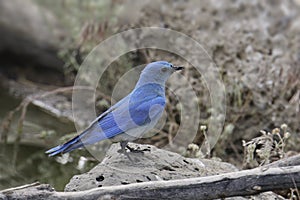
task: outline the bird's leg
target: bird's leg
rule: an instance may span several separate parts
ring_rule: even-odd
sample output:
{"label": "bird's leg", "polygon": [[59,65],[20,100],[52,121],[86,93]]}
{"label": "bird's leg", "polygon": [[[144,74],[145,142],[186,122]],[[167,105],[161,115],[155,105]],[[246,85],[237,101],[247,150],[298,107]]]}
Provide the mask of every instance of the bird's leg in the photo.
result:
{"label": "bird's leg", "polygon": [[125,149],[128,143],[127,141],[121,141],[120,144],[121,148],[122,149],[118,150],[118,152],[123,154],[126,155],[128,159],[132,162],[133,162],[132,158],[130,157],[128,152],[126,152],[126,149]]}
{"label": "bird's leg", "polygon": [[126,149],[125,149],[128,143],[127,141],[121,141],[120,143],[121,149],[117,152],[121,153],[125,153],[124,154],[126,153]]}

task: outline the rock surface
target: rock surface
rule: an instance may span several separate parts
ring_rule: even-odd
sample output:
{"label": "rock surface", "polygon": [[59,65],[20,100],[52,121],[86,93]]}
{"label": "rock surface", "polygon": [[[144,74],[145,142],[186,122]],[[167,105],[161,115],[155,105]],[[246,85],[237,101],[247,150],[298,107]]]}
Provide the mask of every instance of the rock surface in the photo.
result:
{"label": "rock surface", "polygon": [[103,161],[87,173],[79,175],[75,175],[65,187],[65,191],[80,191],[98,187],[126,184],[151,181],[180,179],[212,175],[229,172],[238,171],[236,167],[228,163],[205,159],[186,158],[176,153],[175,153],[160,149],[150,145],[141,145],[130,143],[130,147],[132,147],[144,150],[144,154],[138,153],[129,153],[130,159],[125,155],[117,152],[120,148],[119,144],[113,144],[108,151]]}
{"label": "rock surface", "polygon": [[[88,172],[80,175],[75,175],[65,187],[65,192],[82,191],[99,187],[119,185],[151,181],[180,179],[205,176],[220,174],[222,173],[238,171],[236,167],[229,163],[206,159],[191,158],[187,158],[175,153],[161,149],[151,145],[142,145],[130,143],[130,147],[137,149],[143,150],[144,154],[138,153],[133,153],[129,154],[130,160],[126,155],[118,153],[119,148],[120,150],[119,144],[113,144],[107,152],[106,156],[101,163]],[[225,198],[228,200],[236,200],[253,199],[257,200],[274,199],[284,199],[272,192],[266,192],[255,196],[247,197],[237,197]]]}

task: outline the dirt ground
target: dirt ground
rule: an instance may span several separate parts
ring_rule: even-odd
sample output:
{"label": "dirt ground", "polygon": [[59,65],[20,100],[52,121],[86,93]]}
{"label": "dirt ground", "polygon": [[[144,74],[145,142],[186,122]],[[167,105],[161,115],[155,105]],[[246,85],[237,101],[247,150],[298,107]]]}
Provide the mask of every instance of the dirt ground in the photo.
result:
{"label": "dirt ground", "polygon": [[[156,27],[167,28],[181,32],[194,39],[202,45],[215,63],[219,71],[226,90],[226,116],[222,135],[214,149],[212,155],[241,166],[243,159],[243,151],[242,140],[248,141],[253,138],[261,135],[260,130],[270,131],[284,123],[288,125],[288,130],[291,134],[287,142],[285,151],[300,151],[300,138],[299,115],[300,83],[299,79],[300,71],[300,0],[282,1],[252,1],[232,0],[220,1],[214,0],[190,1],[178,0],[129,2],[116,1],[110,3],[108,15],[100,20],[94,19],[78,24],[80,31],[71,41],[70,50],[63,42],[65,48],[62,53],[65,60],[67,56],[72,59],[67,59],[65,70],[69,85],[74,79],[77,70],[75,63],[79,65],[92,46],[113,34],[133,28],[148,27]],[[194,68],[176,55],[158,50],[149,49],[132,52],[125,56],[133,66],[153,60],[166,60],[176,63],[187,63],[184,75],[193,86],[193,90],[196,92],[201,113],[199,125],[207,125],[207,121],[211,116],[210,109],[211,105],[209,93],[201,74],[197,73]],[[154,144],[160,147],[170,142],[180,127],[180,110],[178,106],[178,102],[171,92],[166,92],[170,103],[167,107],[168,118],[161,132],[151,138],[142,140],[141,142]],[[102,86],[109,97],[115,82],[111,77],[117,78],[120,74],[124,73],[121,68],[113,67],[106,73],[106,83]],[[200,127],[193,143],[201,144],[204,138]],[[103,98],[99,97],[99,113],[107,109],[107,103],[103,105]],[[124,60],[120,59],[112,65],[120,66]],[[86,21],[82,17],[81,22]]]}
{"label": "dirt ground", "polygon": [[[177,30],[190,36],[202,44],[215,62],[219,69],[226,88],[226,119],[222,139],[218,141],[213,154],[225,160],[241,164],[243,152],[242,140],[247,140],[260,135],[259,131],[263,129],[269,131],[286,122],[291,133],[291,137],[288,143],[288,150],[299,151],[300,117],[299,113],[300,85],[299,77],[300,73],[300,1],[249,1],[229,0],[227,1],[149,1],[135,8],[137,12],[135,20],[130,25],[126,25],[120,30],[125,30],[129,27],[157,26]],[[193,67],[188,67],[189,73],[185,73],[190,81],[195,83],[194,88],[199,98],[199,104],[201,111],[206,113],[202,115],[201,121],[204,125],[209,115],[209,100],[207,89],[201,80],[201,74],[193,73]],[[145,57],[166,59],[166,55],[156,51],[148,51]],[[199,143],[204,138],[200,136],[195,139],[195,143]],[[176,60],[173,55],[169,55],[170,60]],[[170,130],[166,126],[164,130]],[[227,128],[232,131],[226,132]]]}

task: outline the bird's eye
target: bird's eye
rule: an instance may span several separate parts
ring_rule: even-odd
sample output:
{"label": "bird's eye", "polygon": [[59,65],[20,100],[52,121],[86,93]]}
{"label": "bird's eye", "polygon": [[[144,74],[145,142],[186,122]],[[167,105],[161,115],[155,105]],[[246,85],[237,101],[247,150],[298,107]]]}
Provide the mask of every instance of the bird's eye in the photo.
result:
{"label": "bird's eye", "polygon": [[171,63],[170,67],[173,68],[173,65]]}

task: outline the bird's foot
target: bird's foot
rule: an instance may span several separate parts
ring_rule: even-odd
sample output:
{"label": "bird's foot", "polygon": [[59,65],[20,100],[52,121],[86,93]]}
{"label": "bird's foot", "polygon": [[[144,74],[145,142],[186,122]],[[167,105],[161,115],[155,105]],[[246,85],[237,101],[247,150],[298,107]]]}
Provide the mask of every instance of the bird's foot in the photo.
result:
{"label": "bird's foot", "polygon": [[[133,148],[128,145],[128,142],[124,141],[123,141],[120,143],[121,149],[118,150],[118,153],[123,154],[132,162],[133,162],[133,158],[136,157],[132,155],[134,155],[135,153],[135,155],[140,154],[144,154],[145,151],[150,151],[150,148],[143,149],[139,149],[139,147],[137,148]],[[127,148],[129,151],[129,152],[125,149]],[[131,157],[131,155],[133,156],[134,157]]]}
{"label": "bird's foot", "polygon": [[126,148],[129,149],[130,152],[133,153],[141,153],[142,154],[146,151],[150,151],[150,149],[142,149],[136,148],[136,149],[131,147],[128,145],[127,144]]}

